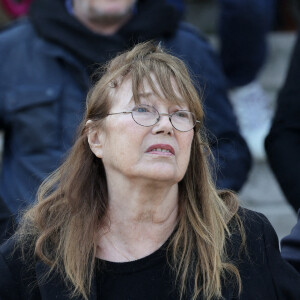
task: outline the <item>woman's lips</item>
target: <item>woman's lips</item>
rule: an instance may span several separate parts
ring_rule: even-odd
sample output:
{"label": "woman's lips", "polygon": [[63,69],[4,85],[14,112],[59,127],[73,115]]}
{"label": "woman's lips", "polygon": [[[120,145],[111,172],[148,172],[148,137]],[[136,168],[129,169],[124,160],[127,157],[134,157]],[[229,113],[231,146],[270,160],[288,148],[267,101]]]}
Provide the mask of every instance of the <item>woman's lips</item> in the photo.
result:
{"label": "woman's lips", "polygon": [[153,144],[155,145],[151,145],[146,151],[146,153],[150,153],[164,155],[175,155],[175,151],[174,149],[171,145],[167,144]]}

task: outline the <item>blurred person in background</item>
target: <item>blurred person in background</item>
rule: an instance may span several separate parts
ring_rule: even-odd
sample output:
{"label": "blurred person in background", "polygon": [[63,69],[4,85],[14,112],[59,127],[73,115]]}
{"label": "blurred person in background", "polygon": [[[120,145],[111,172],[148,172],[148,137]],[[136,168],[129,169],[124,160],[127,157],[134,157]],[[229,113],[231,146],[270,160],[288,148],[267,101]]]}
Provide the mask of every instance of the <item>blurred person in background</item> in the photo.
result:
{"label": "blurred person in background", "polygon": [[21,0],[15,1],[17,0],[0,0],[0,7],[2,7],[7,15],[12,18],[18,18],[23,16],[27,14],[29,9],[30,3],[33,1],[31,0]]}
{"label": "blurred person in background", "polygon": [[[230,91],[230,98],[237,117],[241,132],[247,142],[252,154],[255,159],[261,160],[265,159],[264,140],[270,128],[270,124],[272,115],[271,98],[263,88],[257,79],[259,72],[264,64],[267,56],[267,35],[273,27],[276,13],[277,0],[218,0],[219,3],[217,20],[218,26],[217,30],[219,42],[219,50],[221,63],[227,83],[227,87]],[[185,9],[183,0],[166,0],[183,14]]]}
{"label": "blurred person in background", "polygon": [[[281,244],[281,252],[282,256],[300,272],[300,175],[300,161],[299,157],[300,151],[300,87],[299,83],[300,73],[300,29],[298,29],[298,35],[291,59],[285,82],[278,95],[276,111],[272,122],[272,126],[268,135],[265,141],[265,145],[268,159],[272,170],[285,196],[289,203],[298,214],[298,221],[289,235],[282,239]],[[300,0],[296,1],[298,12],[300,11]]]}
{"label": "blurred person in background", "polygon": [[241,132],[247,142],[253,157],[258,160],[265,160],[264,140],[269,130],[272,116],[272,99],[263,88],[258,80],[258,76],[266,60],[268,51],[267,42],[267,36],[273,27],[276,14],[277,0],[219,0],[220,6],[219,31],[221,61],[230,91],[230,98],[237,116]]}
{"label": "blurred person in background", "polygon": [[285,82],[278,95],[276,111],[272,122],[272,126],[265,142],[265,145],[269,163],[287,200],[297,213],[300,206],[300,161],[299,157],[300,149],[300,87],[299,83],[300,73],[300,31],[298,31],[298,36],[291,59],[289,68]]}
{"label": "blurred person in background", "polygon": [[281,240],[281,254],[283,258],[287,261],[300,273],[300,208],[298,211],[298,220],[296,224],[293,228],[290,234],[285,237]]}
{"label": "blurred person in background", "polygon": [[0,196],[6,204],[13,215],[34,201],[37,188],[46,176],[57,168],[72,144],[76,130],[85,106],[85,96],[92,83],[91,79],[97,67],[118,53],[127,49],[138,42],[152,39],[159,41],[175,55],[182,58],[195,76],[196,86],[203,87],[204,103],[209,138],[217,161],[216,175],[217,187],[238,191],[246,180],[250,168],[251,160],[247,145],[241,136],[231,107],[226,94],[226,83],[218,60],[213,50],[205,38],[201,37],[193,27],[180,21],[180,16],[173,7],[160,0],[118,0],[114,1],[104,0],[37,0],[32,3],[28,19],[18,21],[0,34],[0,55],[3,59],[0,68],[0,124],[5,133],[3,160],[0,181]]}
{"label": "blurred person in background", "polygon": [[78,136],[65,162],[44,182],[39,191],[39,201],[26,213],[16,234],[0,247],[0,299],[10,300],[71,299],[131,300],[230,299],[251,300],[255,299],[282,300],[298,300],[300,295],[300,275],[280,257],[277,235],[264,215],[241,208],[235,195],[227,190],[217,190],[212,180],[208,165],[209,151],[203,123],[204,116],[200,98],[182,61],[166,53],[160,47],[148,42],[137,46],[112,60],[103,71],[103,75],[88,94],[86,111],[78,132]]}
{"label": "blurred person in background", "polygon": [[0,234],[1,240],[5,240],[9,238],[9,237],[13,232],[15,219],[11,217],[9,217],[11,214],[6,204],[0,197]]}

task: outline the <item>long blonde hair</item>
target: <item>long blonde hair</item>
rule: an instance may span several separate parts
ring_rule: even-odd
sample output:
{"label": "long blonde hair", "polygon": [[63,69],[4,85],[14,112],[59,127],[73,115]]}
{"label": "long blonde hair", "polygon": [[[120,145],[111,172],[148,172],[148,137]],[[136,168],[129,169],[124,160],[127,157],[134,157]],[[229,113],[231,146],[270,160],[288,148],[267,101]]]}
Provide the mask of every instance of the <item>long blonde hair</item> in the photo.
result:
{"label": "long blonde hair", "polygon": [[[24,214],[20,227],[16,235],[21,245],[32,244],[36,255],[54,270],[62,275],[73,297],[80,295],[88,300],[93,274],[96,250],[96,234],[103,223],[108,206],[108,197],[106,177],[102,161],[93,154],[88,144],[87,135],[90,126],[103,126],[103,121],[110,109],[113,95],[125,78],[131,78],[134,101],[139,103],[139,92],[143,87],[143,82],[145,78],[155,93],[158,93],[150,73],[154,75],[166,99],[174,102],[181,101],[173,90],[170,78],[174,79],[181,95],[197,118],[203,123],[204,117],[200,99],[187,70],[183,62],[177,58],[164,52],[161,47],[148,42],[136,46],[131,50],[120,55],[107,64],[103,70],[101,79],[97,82],[88,94],[85,115],[79,129],[76,141],[65,161],[58,169],[43,182],[38,191],[38,202]],[[234,278],[240,289],[241,281],[237,267],[229,259],[226,253],[226,243],[234,227],[227,224],[239,224],[237,212],[239,203],[230,191],[217,191],[210,175],[208,159],[209,148],[205,140],[205,131],[202,124],[198,128],[193,140],[190,160],[186,174],[179,184],[179,224],[168,245],[168,261],[174,270],[176,282],[181,297],[185,296],[189,283],[193,286],[192,299],[196,299],[201,293],[206,299],[221,298],[222,281],[227,275]],[[95,121],[86,125],[87,120]]]}

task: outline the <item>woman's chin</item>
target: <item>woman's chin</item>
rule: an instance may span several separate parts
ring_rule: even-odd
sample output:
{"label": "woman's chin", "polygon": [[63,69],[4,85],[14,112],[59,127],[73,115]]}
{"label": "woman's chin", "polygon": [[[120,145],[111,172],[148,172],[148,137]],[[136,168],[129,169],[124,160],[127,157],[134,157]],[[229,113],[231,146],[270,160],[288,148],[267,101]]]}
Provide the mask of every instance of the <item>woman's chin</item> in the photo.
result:
{"label": "woman's chin", "polygon": [[182,176],[179,176],[175,170],[168,170],[167,168],[161,169],[163,168],[152,168],[154,169],[147,171],[149,172],[144,172],[138,177],[155,181],[166,182],[177,183],[181,180]]}
{"label": "woman's chin", "polygon": [[156,181],[165,182],[169,184],[171,183],[174,184],[179,182],[183,177],[185,173],[185,169],[179,166],[173,161],[163,161],[165,162],[159,161],[146,161],[148,162],[143,161],[142,163],[138,164],[132,164],[131,168],[126,168],[128,169],[123,168],[124,172],[123,175],[130,179],[134,179],[134,181],[138,180],[144,180],[148,181],[149,180],[154,182]]}

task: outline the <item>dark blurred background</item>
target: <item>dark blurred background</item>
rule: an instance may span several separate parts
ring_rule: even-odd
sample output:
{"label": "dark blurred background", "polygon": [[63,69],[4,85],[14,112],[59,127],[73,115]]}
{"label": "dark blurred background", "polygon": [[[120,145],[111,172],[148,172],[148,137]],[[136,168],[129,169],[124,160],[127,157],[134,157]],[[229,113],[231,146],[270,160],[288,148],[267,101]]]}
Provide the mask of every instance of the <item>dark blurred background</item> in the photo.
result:
{"label": "dark blurred background", "polygon": [[[218,12],[218,0],[186,0],[187,7],[186,14],[186,20],[202,30],[202,31],[206,33],[211,34],[215,33],[217,25],[216,23]],[[296,30],[298,16],[297,11],[295,8],[295,0],[277,0],[276,19],[273,27],[273,31],[292,31]],[[0,27],[4,26],[8,22],[13,19],[9,13],[4,10],[3,4],[7,0],[0,0]],[[10,0],[10,2],[18,4],[24,2],[24,0]]]}

